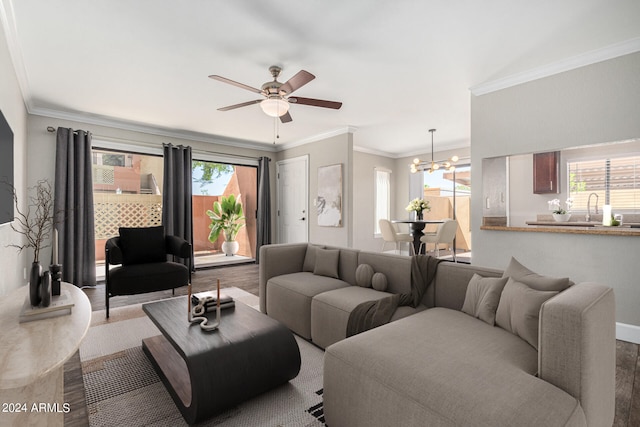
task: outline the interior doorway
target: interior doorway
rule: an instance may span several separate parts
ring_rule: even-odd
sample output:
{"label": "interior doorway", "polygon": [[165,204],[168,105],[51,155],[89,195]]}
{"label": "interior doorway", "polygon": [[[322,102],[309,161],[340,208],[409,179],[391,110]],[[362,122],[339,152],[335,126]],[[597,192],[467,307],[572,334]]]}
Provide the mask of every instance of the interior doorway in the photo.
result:
{"label": "interior doorway", "polygon": [[308,200],[308,155],[276,162],[277,188],[277,198],[278,202],[277,217],[278,243],[285,243],[308,242],[308,225],[309,221]]}

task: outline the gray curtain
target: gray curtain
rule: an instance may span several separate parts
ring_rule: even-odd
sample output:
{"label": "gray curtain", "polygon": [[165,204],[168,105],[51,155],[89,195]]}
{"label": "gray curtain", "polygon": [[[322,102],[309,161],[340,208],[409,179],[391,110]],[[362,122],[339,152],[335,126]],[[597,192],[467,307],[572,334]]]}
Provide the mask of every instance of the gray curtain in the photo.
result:
{"label": "gray curtain", "polygon": [[58,232],[59,262],[62,266],[62,280],[73,284],[79,287],[86,286],[95,286],[96,282],[95,265],[95,237],[92,177],[91,134],[86,131],[63,128],[57,128],[55,171],[54,204],[55,226]]}
{"label": "gray curtain", "polygon": [[260,157],[258,160],[258,184],[257,228],[256,251],[256,263],[259,263],[259,255],[260,247],[271,243],[271,206],[269,168],[269,163],[271,159],[267,157]]}
{"label": "gray curtain", "polygon": [[[192,208],[192,147],[179,145],[163,144],[164,171],[163,186],[163,204],[162,221],[166,234],[181,237],[192,245],[191,259],[193,260],[193,231]],[[188,266],[188,260],[179,260]]]}

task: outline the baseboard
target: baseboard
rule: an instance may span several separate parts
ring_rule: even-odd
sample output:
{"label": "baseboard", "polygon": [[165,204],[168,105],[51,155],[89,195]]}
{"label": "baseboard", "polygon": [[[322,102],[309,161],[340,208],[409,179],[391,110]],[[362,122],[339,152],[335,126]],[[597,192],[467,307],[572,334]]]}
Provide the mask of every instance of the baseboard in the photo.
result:
{"label": "baseboard", "polygon": [[640,326],[633,325],[620,323],[616,322],[616,339],[637,344],[640,344]]}

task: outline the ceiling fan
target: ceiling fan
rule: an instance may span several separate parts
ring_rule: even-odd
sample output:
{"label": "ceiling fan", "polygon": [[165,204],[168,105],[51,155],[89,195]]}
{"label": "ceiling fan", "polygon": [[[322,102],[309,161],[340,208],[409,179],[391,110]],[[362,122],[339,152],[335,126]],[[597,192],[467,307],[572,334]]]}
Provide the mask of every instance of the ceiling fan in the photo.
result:
{"label": "ceiling fan", "polygon": [[279,117],[282,123],[292,122],[292,118],[289,112],[290,104],[299,104],[334,109],[340,109],[343,103],[331,101],[291,96],[293,92],[316,78],[314,75],[304,70],[300,71],[284,83],[279,82],[277,79],[282,69],[278,66],[272,66],[268,69],[273,77],[273,81],[266,82],[258,89],[226,78],[218,75],[210,75],[209,78],[226,83],[263,95],[266,99],[259,99],[242,103],[219,108],[218,111],[227,111],[259,103],[263,111],[268,115],[272,117]]}

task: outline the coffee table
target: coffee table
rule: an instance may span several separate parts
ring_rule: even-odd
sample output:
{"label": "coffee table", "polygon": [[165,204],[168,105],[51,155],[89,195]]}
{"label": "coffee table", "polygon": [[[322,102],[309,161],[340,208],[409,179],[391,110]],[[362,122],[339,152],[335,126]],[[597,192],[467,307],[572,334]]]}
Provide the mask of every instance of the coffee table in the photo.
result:
{"label": "coffee table", "polygon": [[[187,297],[179,297],[143,305],[143,310],[160,330],[162,335],[144,339],[142,343],[143,349],[151,361],[187,423],[193,424],[250,398],[265,392],[296,377],[299,372],[301,363],[299,348],[291,331],[277,321],[238,301],[235,302],[235,307],[222,310],[220,327],[214,331],[203,331],[197,323],[191,325],[187,320]],[[208,313],[212,323],[215,319],[215,313]]]}

